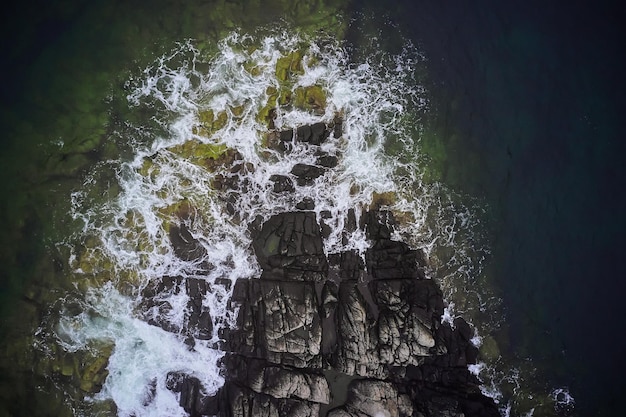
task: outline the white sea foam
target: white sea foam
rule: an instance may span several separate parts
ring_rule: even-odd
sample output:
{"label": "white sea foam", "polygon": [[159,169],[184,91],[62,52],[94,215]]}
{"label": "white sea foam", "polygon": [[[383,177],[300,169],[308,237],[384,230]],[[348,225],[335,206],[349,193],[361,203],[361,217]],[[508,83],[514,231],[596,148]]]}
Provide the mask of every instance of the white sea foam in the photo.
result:
{"label": "white sea foam", "polygon": [[[343,229],[350,209],[358,215],[371,204],[376,194],[393,193],[396,198],[384,203],[402,219],[393,236],[425,251],[431,258],[432,268],[428,275],[441,279],[447,294],[477,271],[459,240],[466,239],[474,220],[467,209],[454,203],[437,185],[427,186],[422,183],[419,153],[419,114],[427,104],[423,88],[412,78],[421,56],[410,46],[398,57],[374,55],[361,64],[351,63],[348,54],[336,41],[319,43],[281,32],[260,38],[234,33],[219,43],[219,51],[207,61],[197,49],[188,41],[144,71],[143,76],[130,82],[129,105],[153,107],[164,119],[158,121],[166,134],[142,140],[126,139],[138,144],[133,159],[119,162],[118,177],[120,192],[112,202],[93,204],[84,192],[74,193],[72,203],[74,217],[84,222],[83,234],[98,238],[97,255],[103,259],[109,282],[92,288],[86,293],[83,314],[63,316],[56,331],[61,344],[69,351],[87,349],[96,341],[107,340],[115,346],[108,364],[109,375],[97,399],[112,398],[122,416],[184,415],[175,395],[164,387],[167,372],[185,372],[198,378],[208,393],[216,392],[222,382],[216,364],[222,353],[214,347],[221,327],[235,325],[236,312],[228,307],[232,286],[223,282],[258,276],[260,269],[250,248],[249,223],[258,218],[265,220],[275,214],[290,210],[305,197],[313,198],[318,219],[328,211],[331,231],[324,244],[327,254],[350,249],[363,253],[369,245],[362,230],[346,234]],[[331,136],[321,149],[339,158],[339,165],[307,186],[295,185],[295,192],[280,196],[272,191],[271,175],[288,175],[295,163],[315,163],[315,149],[306,144],[293,143],[290,151],[282,154],[260,145],[269,128],[258,122],[257,115],[269,100],[268,89],[286,88],[275,72],[278,59],[303,46],[307,46],[302,63],[303,72],[294,74],[289,89],[319,85],[326,94],[326,107],[317,111],[278,105],[274,124],[280,130],[318,122],[331,123],[338,113],[343,118],[343,134],[339,137]],[[142,289],[165,276],[206,279],[210,287],[201,305],[213,318],[213,336],[209,341],[196,340],[192,351],[183,341],[185,336],[147,324],[146,319],[160,320],[179,333],[185,326],[187,297],[184,291],[165,291],[157,295],[159,301],[172,307],[165,313],[152,307],[142,312]],[[218,175],[230,175],[230,165],[209,170],[181,154],[175,147],[193,141],[204,144],[223,145],[238,152],[242,163],[253,167],[237,174],[246,191],[229,193],[215,190],[212,183]],[[185,221],[191,233],[205,249],[205,258],[186,262],[176,256],[168,238],[167,222],[179,222],[172,208],[186,200],[193,211]],[[224,124],[212,132],[199,130],[200,114],[227,114]],[[453,255],[443,258],[437,251],[441,248],[453,249]],[[154,386],[154,399],[146,401],[148,386]],[[443,320],[453,321],[451,302]],[[237,210],[234,215],[227,202]],[[78,275],[87,273],[77,267]],[[255,43],[256,48],[243,47]]]}
{"label": "white sea foam", "polygon": [[[85,310],[77,316],[64,316],[59,324],[57,333],[63,347],[68,351],[85,350],[97,342],[115,344],[108,365],[109,373],[103,390],[95,396],[94,400],[112,398],[118,407],[120,416],[133,416],[160,417],[164,415],[181,416],[187,415],[180,407],[174,394],[166,388],[167,371],[183,372],[199,379],[208,394],[215,392],[223,382],[217,366],[217,361],[223,353],[209,347],[208,342],[198,341],[192,351],[183,343],[178,335],[164,331],[159,327],[150,325],[135,316],[133,300],[129,297],[121,295],[113,285],[109,283],[99,288],[88,291],[85,301]],[[152,399],[148,388],[152,385],[156,388]]]}
{"label": "white sea foam", "polygon": [[556,411],[565,410],[570,408],[574,406],[575,400],[573,396],[569,392],[568,387],[563,387],[561,388],[556,388],[551,391],[550,396],[554,402]]}

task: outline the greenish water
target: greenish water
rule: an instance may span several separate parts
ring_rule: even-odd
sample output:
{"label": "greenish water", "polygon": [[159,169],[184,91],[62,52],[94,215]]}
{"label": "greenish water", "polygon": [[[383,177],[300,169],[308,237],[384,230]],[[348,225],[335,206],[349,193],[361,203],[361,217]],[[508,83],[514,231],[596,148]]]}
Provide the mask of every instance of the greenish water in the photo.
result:
{"label": "greenish water", "polygon": [[[224,34],[239,25],[249,28],[277,21],[280,16],[310,29],[325,27],[340,33],[345,27],[336,15],[357,20],[345,34],[354,45],[368,44],[367,34],[379,32],[381,45],[393,52],[409,37],[427,56],[432,115],[423,131],[422,146],[430,161],[429,181],[438,180],[459,193],[458,198],[484,209],[482,218],[491,254],[475,284],[492,286],[494,297],[502,300],[495,309],[477,313],[485,322],[500,323],[491,335],[508,361],[536,380],[522,383],[544,396],[554,387],[568,387],[576,401],[575,415],[612,415],[624,386],[618,371],[624,368],[625,339],[616,327],[625,273],[620,250],[624,227],[624,143],[619,136],[624,84],[620,81],[618,11],[602,4],[549,6],[531,3],[506,5],[427,2],[416,6],[405,1],[383,6],[364,2],[316,4],[314,9],[283,2],[148,2],[100,1],[14,6],[3,24],[5,82],[2,88],[2,139],[0,143],[0,218],[4,226],[0,239],[1,282],[0,415],[70,415],[59,382],[49,377],[33,347],[33,333],[42,321],[54,320],[54,300],[73,285],[67,280],[68,254],[58,243],[82,226],[70,218],[71,192],[82,187],[86,172],[98,162],[131,154],[133,144],[124,142],[125,121],[150,120],[150,109],[127,111],[127,81],[180,41],[192,37],[209,51]],[[105,200],[116,193],[113,173],[94,178],[89,191]],[[367,50],[354,49],[355,61]],[[551,407],[535,413],[555,413]]]}
{"label": "greenish water", "polygon": [[[240,24],[251,28],[280,20],[286,25],[297,20],[300,27],[311,30],[323,27],[339,30],[343,27],[336,17],[340,5],[314,6],[304,3],[298,6],[278,1],[264,3],[254,2],[134,2],[120,1],[70,2],[12,5],[3,20],[3,40],[7,46],[3,62],[5,80],[2,87],[2,139],[0,143],[0,215],[3,225],[0,243],[0,302],[1,306],[0,379],[0,416],[47,415],[52,416],[71,415],[70,402],[66,400],[66,369],[78,366],[69,355],[52,363],[41,356],[41,350],[57,358],[55,343],[35,348],[35,334],[41,323],[55,321],[59,312],[57,298],[73,287],[68,278],[68,251],[60,244],[81,226],[70,218],[71,192],[82,188],[88,172],[98,163],[128,155],[133,145],[121,137],[128,121],[149,120],[149,112],[129,113],[126,98],[126,83],[156,58],[188,38],[196,39],[208,48],[214,48],[216,41]],[[114,172],[90,179],[89,193],[104,200],[116,194]]]}

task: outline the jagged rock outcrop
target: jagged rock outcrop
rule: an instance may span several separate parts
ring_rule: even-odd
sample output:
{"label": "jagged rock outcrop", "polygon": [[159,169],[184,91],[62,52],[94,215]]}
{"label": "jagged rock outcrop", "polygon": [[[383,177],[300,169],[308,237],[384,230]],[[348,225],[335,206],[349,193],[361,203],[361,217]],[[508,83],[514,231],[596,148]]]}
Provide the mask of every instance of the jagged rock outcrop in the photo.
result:
{"label": "jagged rock outcrop", "polygon": [[270,280],[307,281],[320,281],[324,279],[328,270],[328,264],[323,248],[323,243],[319,226],[316,220],[314,212],[291,212],[274,216],[264,223],[258,235],[254,241],[253,246],[259,263],[263,270],[262,279]]}
{"label": "jagged rock outcrop", "polygon": [[[467,365],[475,361],[477,350],[471,343],[471,327],[459,317],[452,326],[440,323],[444,306],[442,293],[434,281],[425,278],[423,255],[402,243],[390,240],[391,219],[388,213],[366,213],[361,227],[365,227],[373,243],[363,259],[358,253],[349,250],[326,258],[321,248],[321,228],[312,212],[290,212],[273,216],[257,232],[253,245],[260,264],[265,269],[260,279],[242,280],[237,283],[232,302],[240,307],[237,328],[224,334],[226,355],[224,362],[228,382],[221,393],[215,397],[218,416],[268,415],[273,417],[318,415],[335,417],[392,416],[498,416],[498,412],[492,400],[481,394],[474,376],[468,372]],[[291,267],[303,272],[307,266],[298,256],[315,256],[316,261],[311,263],[314,279],[303,279],[304,273],[285,273]],[[327,377],[328,371],[348,378],[344,402],[338,403],[341,387]]]}
{"label": "jagged rock outcrop", "polygon": [[[227,352],[222,362],[226,383],[215,396],[205,397],[197,379],[183,374],[171,374],[169,388],[180,395],[180,403],[191,416],[216,415],[222,417],[264,416],[269,417],[357,417],[500,416],[493,400],[482,395],[476,379],[466,368],[477,360],[477,348],[471,343],[472,329],[463,319],[457,318],[452,326],[441,321],[444,309],[443,295],[436,283],[425,276],[426,260],[422,252],[391,238],[395,221],[391,213],[373,208],[358,216],[352,209],[344,221],[346,236],[360,228],[366,233],[372,244],[364,254],[348,251],[328,255],[323,251],[330,213],[315,214],[313,199],[305,199],[294,206],[294,211],[281,213],[250,225],[253,240],[252,247],[262,270],[260,277],[237,281],[230,304],[238,308],[237,327],[223,331],[221,348]],[[274,175],[271,179],[275,193],[293,192],[296,186],[306,187],[337,164],[337,156],[319,153],[316,165],[296,164],[289,175]],[[337,119],[331,127],[321,123],[282,132],[278,136],[285,152],[295,140],[317,148],[331,134],[340,135],[341,121]],[[199,305],[207,284],[187,279],[184,283],[165,281],[151,291],[186,291],[190,300],[190,326],[208,326]],[[182,228],[171,236],[180,257],[202,256],[201,252]]]}
{"label": "jagged rock outcrop", "polygon": [[225,335],[225,348],[230,351],[251,358],[263,359],[271,363],[287,365],[299,368],[321,368],[320,348],[322,336],[315,285],[309,282],[271,281],[261,279],[259,280],[239,281],[236,285],[232,301],[240,306],[237,324],[239,326]]}

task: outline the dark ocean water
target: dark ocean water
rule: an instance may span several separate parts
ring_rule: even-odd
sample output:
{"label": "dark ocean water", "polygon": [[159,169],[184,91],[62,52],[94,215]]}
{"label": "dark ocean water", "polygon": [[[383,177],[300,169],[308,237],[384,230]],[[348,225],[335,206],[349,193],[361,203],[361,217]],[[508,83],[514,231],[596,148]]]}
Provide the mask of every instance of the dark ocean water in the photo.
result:
{"label": "dark ocean water", "polygon": [[605,2],[524,2],[418,2],[401,14],[402,26],[409,27],[431,60],[436,94],[442,98],[439,114],[442,125],[462,138],[450,145],[450,164],[457,167],[449,172],[448,182],[477,195],[487,198],[496,224],[493,236],[493,271],[501,288],[509,325],[507,349],[516,356],[532,358],[543,379],[568,386],[576,401],[577,416],[606,416],[618,414],[624,383],[626,339],[621,318],[626,271],[623,261],[626,199],[626,167],[622,160],[625,149],[623,116],[625,95],[619,24],[625,16],[624,7]]}
{"label": "dark ocean water", "polygon": [[[430,89],[437,115],[434,125],[446,147],[442,182],[484,202],[489,209],[493,258],[487,270],[499,287],[508,325],[499,336],[500,349],[512,357],[530,358],[547,386],[567,387],[576,400],[576,416],[617,416],[625,385],[622,374],[626,367],[626,338],[622,321],[626,271],[623,260],[626,204],[626,142],[622,119],[626,95],[620,25],[626,17],[625,7],[607,2],[570,2],[420,1],[414,2],[352,2],[351,9],[355,20],[371,14],[385,17],[423,50],[429,61]],[[39,149],[49,149],[57,115],[75,108],[62,109],[66,85],[58,79],[85,78],[80,88],[90,85],[99,92],[97,73],[115,66],[137,65],[138,53],[122,48],[124,36],[141,36],[141,29],[121,36],[117,29],[132,27],[126,20],[143,15],[148,26],[161,18],[165,42],[188,33],[167,33],[167,17],[137,1],[124,6],[137,14],[124,14],[125,8],[102,8],[99,2],[66,2],[53,5],[11,5],[4,15],[2,28],[1,143],[0,217],[6,231],[0,236],[2,338],[28,326],[14,319],[27,283],[42,273],[34,260],[46,253],[46,240],[60,231],[50,230],[46,214],[69,203],[52,199],[55,187],[78,179],[76,172],[58,172],[43,181],[39,172],[51,162],[45,158],[38,159]],[[6,372],[1,375],[3,401],[29,401],[7,391],[19,377],[19,385],[33,383],[22,375]],[[158,53],[158,38],[141,41]],[[104,111],[98,107],[82,109],[86,115]],[[100,20],[93,15],[102,9],[109,13]],[[29,316],[19,309],[18,316]]]}

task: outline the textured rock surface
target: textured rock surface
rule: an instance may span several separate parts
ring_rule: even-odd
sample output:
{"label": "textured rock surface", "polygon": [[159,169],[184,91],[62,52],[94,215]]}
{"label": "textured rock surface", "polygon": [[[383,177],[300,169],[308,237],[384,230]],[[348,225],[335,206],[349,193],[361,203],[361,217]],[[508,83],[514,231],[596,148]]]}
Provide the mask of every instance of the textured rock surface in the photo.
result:
{"label": "textured rock surface", "polygon": [[[214,397],[205,397],[197,379],[183,374],[171,374],[168,388],[180,394],[180,404],[192,416],[211,415],[234,417],[330,416],[337,417],[500,416],[492,399],[482,396],[476,379],[466,366],[476,362],[477,348],[471,343],[472,329],[463,319],[457,317],[453,327],[441,320],[444,308],[443,295],[436,283],[425,276],[426,261],[423,253],[391,239],[394,220],[391,213],[372,209],[357,217],[352,210],[344,221],[346,233],[362,228],[372,244],[364,254],[348,251],[328,255],[324,252],[325,220],[332,221],[330,213],[315,214],[313,200],[305,198],[294,207],[294,211],[277,214],[265,221],[250,225],[254,252],[262,269],[261,276],[237,281],[230,306],[239,308],[236,328],[223,331],[221,348],[227,352],[222,362],[226,383]],[[190,325],[200,336],[211,330],[210,320],[201,309],[202,294],[207,292],[207,284],[200,280],[165,279],[151,290],[152,299],[158,299],[158,291],[185,291],[189,298]],[[337,157],[320,153],[316,165],[296,164],[288,176],[275,175],[271,179],[276,193],[293,192],[295,185],[306,186],[337,164]],[[328,136],[331,130],[322,123],[279,133],[284,152],[294,140],[318,147]],[[204,256],[201,247],[181,226],[170,234],[179,256],[185,259]],[[341,121],[335,121],[333,129],[341,128]]]}

